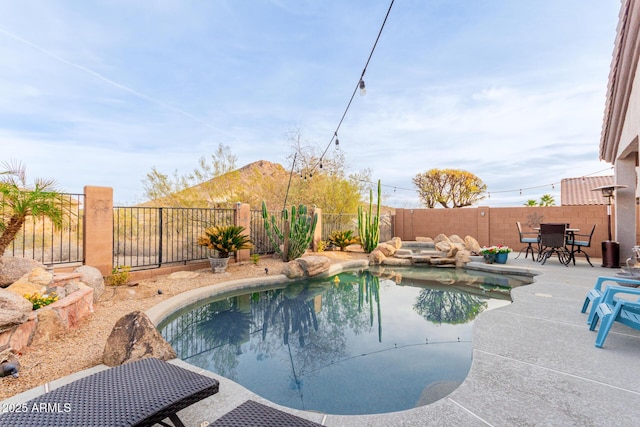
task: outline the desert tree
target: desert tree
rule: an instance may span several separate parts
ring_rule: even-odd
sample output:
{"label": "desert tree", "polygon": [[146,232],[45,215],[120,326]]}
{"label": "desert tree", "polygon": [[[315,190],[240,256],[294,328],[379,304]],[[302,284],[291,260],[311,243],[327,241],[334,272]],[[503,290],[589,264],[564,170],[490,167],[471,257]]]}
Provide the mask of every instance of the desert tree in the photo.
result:
{"label": "desert tree", "polygon": [[417,191],[422,202],[427,208],[434,208],[439,205],[445,208],[457,208],[469,206],[485,198],[486,185],[475,175],[467,171],[456,169],[431,169],[425,172],[417,174],[413,179],[413,183],[417,186]]}

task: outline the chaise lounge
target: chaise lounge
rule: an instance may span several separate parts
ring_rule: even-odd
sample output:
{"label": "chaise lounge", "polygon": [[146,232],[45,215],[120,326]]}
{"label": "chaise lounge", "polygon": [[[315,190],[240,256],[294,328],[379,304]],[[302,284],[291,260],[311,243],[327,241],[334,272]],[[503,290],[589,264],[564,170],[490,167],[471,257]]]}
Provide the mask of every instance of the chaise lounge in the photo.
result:
{"label": "chaise lounge", "polygon": [[4,427],[47,426],[150,426],[157,424],[170,427],[164,420],[169,419],[177,427],[185,427],[176,412],[218,392],[220,383],[216,380],[155,358],[147,358],[105,370],[77,380],[50,391],[31,400],[10,405],[5,408],[8,412],[0,414],[0,425]]}

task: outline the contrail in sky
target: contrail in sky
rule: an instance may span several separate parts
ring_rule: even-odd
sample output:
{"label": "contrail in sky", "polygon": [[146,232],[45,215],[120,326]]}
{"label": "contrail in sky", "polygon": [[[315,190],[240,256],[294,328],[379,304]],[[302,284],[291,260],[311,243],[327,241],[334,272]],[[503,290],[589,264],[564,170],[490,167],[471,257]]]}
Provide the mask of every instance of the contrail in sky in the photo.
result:
{"label": "contrail in sky", "polygon": [[123,85],[100,74],[88,68],[68,60],[19,36],[0,27],[0,32],[9,37],[14,39],[35,49],[46,55],[55,59],[60,62],[76,68],[89,74],[111,85],[138,97],[185,116],[213,130],[219,131],[219,130],[195,116],[187,112],[150,96],[144,94],[136,90]]}

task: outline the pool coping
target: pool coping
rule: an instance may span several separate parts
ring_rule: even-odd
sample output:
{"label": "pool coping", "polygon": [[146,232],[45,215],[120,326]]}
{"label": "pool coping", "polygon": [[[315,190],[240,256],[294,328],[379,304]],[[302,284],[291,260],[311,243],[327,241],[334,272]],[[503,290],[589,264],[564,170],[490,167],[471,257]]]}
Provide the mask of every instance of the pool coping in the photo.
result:
{"label": "pool coping", "polygon": [[[409,410],[382,414],[344,416],[297,410],[280,406],[264,399],[232,381],[177,359],[169,362],[220,380],[220,392],[181,411],[179,415],[186,425],[206,425],[250,399],[327,426],[429,426],[454,425],[479,426],[548,425],[560,426],[591,425],[634,425],[640,417],[640,373],[637,368],[640,345],[640,332],[617,324],[611,330],[604,347],[599,349],[594,348],[595,334],[586,324],[586,315],[579,312],[586,294],[592,288],[597,276],[613,276],[614,270],[598,266],[600,260],[592,260],[595,268],[580,260],[572,267],[549,262],[542,266],[529,260],[509,260],[507,265],[516,268],[541,270],[534,283],[512,289],[512,304],[482,313],[475,321],[473,333],[473,359],[469,374],[461,386],[439,401]],[[2,403],[21,403],[54,388],[108,367],[98,365],[5,399]],[[155,317],[163,312],[154,307]],[[385,390],[366,390],[384,394]]]}

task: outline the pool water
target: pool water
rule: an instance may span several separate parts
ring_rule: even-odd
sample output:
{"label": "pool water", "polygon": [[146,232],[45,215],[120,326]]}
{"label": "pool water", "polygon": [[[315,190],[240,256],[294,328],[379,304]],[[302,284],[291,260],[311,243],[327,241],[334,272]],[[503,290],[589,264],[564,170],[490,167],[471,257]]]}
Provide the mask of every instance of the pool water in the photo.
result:
{"label": "pool water", "polygon": [[370,270],[347,272],[329,278],[301,281],[283,287],[218,297],[179,311],[159,325],[160,331],[182,360],[230,379],[270,401],[293,408],[348,415],[382,413],[403,410],[430,403],[453,391],[467,376],[471,363],[473,321],[481,312],[510,302],[509,289],[523,283],[507,276],[463,272],[458,269],[395,268],[391,273]]}

